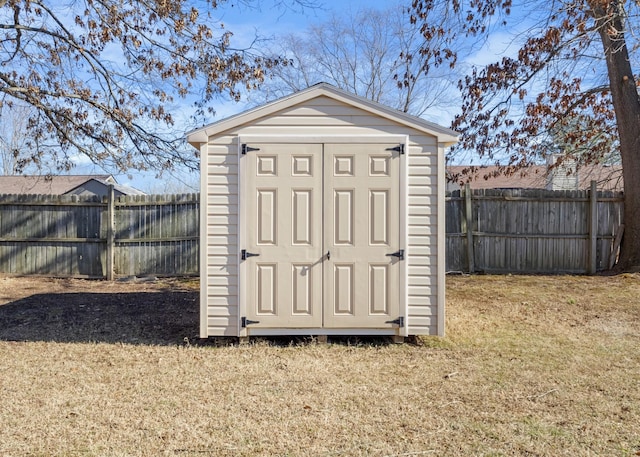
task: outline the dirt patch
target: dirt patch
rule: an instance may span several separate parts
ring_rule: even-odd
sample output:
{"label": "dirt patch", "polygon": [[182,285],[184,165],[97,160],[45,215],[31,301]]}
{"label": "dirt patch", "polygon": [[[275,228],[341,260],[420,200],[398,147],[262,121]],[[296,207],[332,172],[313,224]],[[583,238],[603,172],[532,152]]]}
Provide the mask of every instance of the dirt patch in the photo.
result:
{"label": "dirt patch", "polygon": [[91,342],[139,344],[178,344],[197,338],[199,313],[197,283],[192,280],[164,279],[147,279],[109,282],[92,280],[2,277],[0,281],[0,340],[11,341],[45,341],[75,343],[86,343]]}

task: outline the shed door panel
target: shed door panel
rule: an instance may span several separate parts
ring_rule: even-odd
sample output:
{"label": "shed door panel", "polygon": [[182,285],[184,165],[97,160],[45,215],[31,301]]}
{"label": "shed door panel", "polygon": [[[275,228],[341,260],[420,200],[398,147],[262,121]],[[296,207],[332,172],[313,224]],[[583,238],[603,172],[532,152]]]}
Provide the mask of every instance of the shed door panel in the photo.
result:
{"label": "shed door panel", "polygon": [[392,150],[398,144],[325,144],[325,175],[324,230],[325,250],[331,253],[330,259],[324,262],[324,326],[336,328],[383,328],[393,326],[388,322],[399,317],[399,259],[387,255],[400,249],[399,221],[400,217],[399,204],[399,152]]}
{"label": "shed door panel", "polygon": [[260,255],[246,259],[246,269],[247,319],[260,322],[255,326],[266,327],[320,327],[322,323],[322,234],[321,230],[322,204],[322,145],[265,144],[253,145],[259,151],[250,151],[243,160],[247,160],[246,174],[243,187],[244,197],[247,207],[247,239],[244,248],[251,253]]}
{"label": "shed door panel", "polygon": [[394,328],[390,321],[399,317],[399,259],[387,255],[400,249],[399,172],[399,153],[392,150],[398,144],[251,144],[258,151],[251,151],[241,160],[247,160],[243,185],[247,231],[245,249],[260,256],[245,259],[246,317],[256,323],[250,327],[299,328]]}

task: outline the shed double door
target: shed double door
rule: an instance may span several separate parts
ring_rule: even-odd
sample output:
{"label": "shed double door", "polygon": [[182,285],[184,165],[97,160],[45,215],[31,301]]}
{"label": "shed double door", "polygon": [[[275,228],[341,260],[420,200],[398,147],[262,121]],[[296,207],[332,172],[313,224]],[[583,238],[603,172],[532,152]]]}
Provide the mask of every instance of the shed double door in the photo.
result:
{"label": "shed double door", "polygon": [[400,165],[398,144],[250,144],[249,152],[241,159],[247,161],[243,181],[243,196],[245,221],[244,266],[241,280],[246,294],[246,320],[251,328],[393,328],[393,321],[399,317],[400,223]]}

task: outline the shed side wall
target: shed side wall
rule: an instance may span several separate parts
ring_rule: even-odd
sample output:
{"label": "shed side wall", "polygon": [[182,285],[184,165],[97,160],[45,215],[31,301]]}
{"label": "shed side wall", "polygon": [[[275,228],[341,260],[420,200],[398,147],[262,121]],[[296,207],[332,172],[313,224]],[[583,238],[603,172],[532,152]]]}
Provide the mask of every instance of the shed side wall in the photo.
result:
{"label": "shed side wall", "polygon": [[237,336],[238,328],[238,197],[238,161],[236,140],[233,136],[218,137],[206,147],[206,155],[202,156],[204,182],[206,193],[201,200],[204,207],[203,219],[206,226],[206,248],[202,249],[204,271],[206,271],[206,279],[201,273],[201,280],[205,286],[200,289],[206,293],[201,298],[201,318],[206,316],[206,336]]}
{"label": "shed side wall", "polygon": [[435,138],[422,135],[411,135],[408,162],[408,207],[407,216],[408,256],[408,334],[415,335],[438,335],[438,174],[438,149]]}
{"label": "shed side wall", "polygon": [[208,336],[237,335],[238,329],[238,159],[236,138],[240,135],[316,136],[320,137],[370,135],[410,135],[408,154],[407,270],[408,334],[438,334],[438,271],[437,267],[438,213],[438,146],[435,138],[327,97],[319,97],[255,122],[210,138],[207,150],[206,165],[206,211],[207,237],[205,259],[207,267],[206,298],[201,304],[206,307]]}

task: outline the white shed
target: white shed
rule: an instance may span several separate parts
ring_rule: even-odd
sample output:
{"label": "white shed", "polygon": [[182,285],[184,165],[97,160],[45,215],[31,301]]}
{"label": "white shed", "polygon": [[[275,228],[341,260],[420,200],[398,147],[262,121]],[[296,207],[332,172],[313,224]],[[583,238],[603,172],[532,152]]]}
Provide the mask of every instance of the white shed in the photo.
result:
{"label": "white shed", "polygon": [[324,83],[188,133],[187,139],[201,154],[200,336],[204,338],[212,336],[305,335],[389,335],[399,338],[411,335],[444,335],[445,308],[445,171],[444,149],[457,141],[457,132],[358,97]]}

